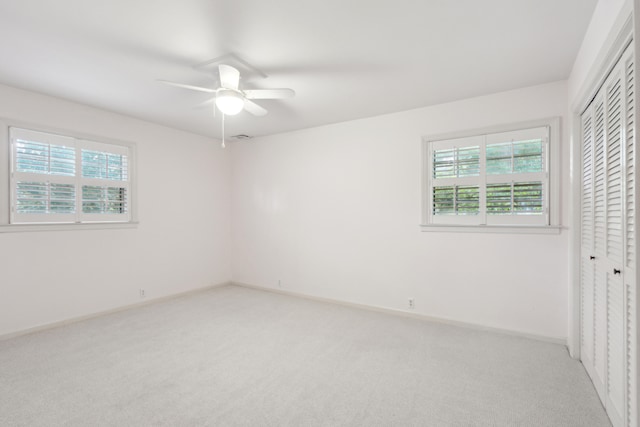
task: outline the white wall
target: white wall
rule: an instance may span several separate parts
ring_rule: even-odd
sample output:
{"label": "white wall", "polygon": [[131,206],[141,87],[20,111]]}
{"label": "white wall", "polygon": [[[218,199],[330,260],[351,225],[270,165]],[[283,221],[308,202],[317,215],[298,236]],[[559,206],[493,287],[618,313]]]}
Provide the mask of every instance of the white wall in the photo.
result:
{"label": "white wall", "polygon": [[[134,142],[137,146],[137,155],[139,227],[132,229],[0,233],[0,335],[140,302],[139,289],[146,289],[147,300],[228,281],[231,276],[228,249],[230,237],[229,152],[220,149],[217,141],[74,103],[0,85],[0,117],[112,139]],[[0,197],[7,197],[8,188],[0,188]]]}
{"label": "white wall", "polygon": [[493,234],[420,232],[420,149],[422,136],[452,132],[562,115],[562,222],[567,220],[568,149],[566,128],[567,92],[565,81],[404,112],[235,143],[232,148],[233,280],[242,283],[291,291],[321,297],[405,311],[408,297],[416,298],[415,313],[554,338],[567,338],[567,304],[568,244],[566,230],[559,235]]}

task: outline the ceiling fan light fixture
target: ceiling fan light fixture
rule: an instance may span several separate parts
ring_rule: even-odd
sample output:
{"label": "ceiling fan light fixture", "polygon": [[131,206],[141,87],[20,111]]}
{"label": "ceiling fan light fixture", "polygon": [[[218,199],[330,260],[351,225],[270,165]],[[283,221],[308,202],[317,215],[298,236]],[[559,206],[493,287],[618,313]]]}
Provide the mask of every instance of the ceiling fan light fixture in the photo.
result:
{"label": "ceiling fan light fixture", "polygon": [[234,90],[226,89],[222,89],[217,92],[215,103],[217,107],[220,111],[226,115],[235,115],[239,113],[243,109],[244,105],[244,100],[241,94]]}

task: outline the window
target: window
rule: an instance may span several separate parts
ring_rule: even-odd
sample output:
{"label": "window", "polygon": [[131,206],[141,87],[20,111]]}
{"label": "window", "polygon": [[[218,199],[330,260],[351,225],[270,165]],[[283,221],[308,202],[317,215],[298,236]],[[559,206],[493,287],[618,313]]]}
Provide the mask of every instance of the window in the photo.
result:
{"label": "window", "polygon": [[131,177],[130,150],[128,146],[104,143],[14,127],[9,127],[11,155],[10,194],[10,224],[41,223],[72,223],[127,222],[131,221]]}
{"label": "window", "polygon": [[531,127],[511,128],[504,131],[478,132],[460,136],[428,138],[423,141],[424,157],[423,225],[482,226],[517,226],[542,227],[557,224],[557,208],[550,203],[556,199],[555,180],[551,181],[550,145],[553,141],[551,136],[556,133],[558,118]]}

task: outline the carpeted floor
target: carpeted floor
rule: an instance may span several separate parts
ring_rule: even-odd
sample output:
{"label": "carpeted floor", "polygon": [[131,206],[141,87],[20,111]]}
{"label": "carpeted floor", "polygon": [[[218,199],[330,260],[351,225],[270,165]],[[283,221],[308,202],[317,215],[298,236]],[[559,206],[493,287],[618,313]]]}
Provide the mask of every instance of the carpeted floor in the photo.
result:
{"label": "carpeted floor", "polygon": [[571,359],[563,346],[513,336],[474,330],[232,286],[227,286],[0,342],[0,426],[452,426],[609,426],[608,419],[581,364]]}

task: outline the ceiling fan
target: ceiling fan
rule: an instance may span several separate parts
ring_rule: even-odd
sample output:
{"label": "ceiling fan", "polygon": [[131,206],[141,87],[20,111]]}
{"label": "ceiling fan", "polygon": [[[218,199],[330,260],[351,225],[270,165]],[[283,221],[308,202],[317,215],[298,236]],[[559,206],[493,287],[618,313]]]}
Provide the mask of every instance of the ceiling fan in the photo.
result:
{"label": "ceiling fan", "polygon": [[224,115],[233,115],[237,114],[244,109],[251,114],[258,116],[263,116],[267,114],[267,110],[251,100],[258,99],[279,99],[290,98],[295,95],[295,91],[289,88],[269,89],[240,89],[239,85],[240,79],[240,73],[236,68],[223,64],[219,64],[218,69],[220,80],[220,87],[216,89],[196,86],[164,80],[159,80],[160,82],[181,88],[215,94],[211,101],[215,101],[217,107]]}

